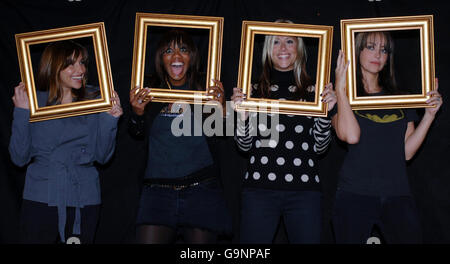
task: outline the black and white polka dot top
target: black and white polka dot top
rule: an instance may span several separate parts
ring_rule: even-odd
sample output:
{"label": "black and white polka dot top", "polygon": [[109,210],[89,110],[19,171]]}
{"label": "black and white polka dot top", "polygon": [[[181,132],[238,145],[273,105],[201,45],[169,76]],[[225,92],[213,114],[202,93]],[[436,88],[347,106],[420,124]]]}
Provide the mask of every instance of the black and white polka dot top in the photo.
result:
{"label": "black and white polka dot top", "polygon": [[[320,180],[318,166],[318,155],[326,151],[331,139],[331,120],[324,118],[320,118],[301,116],[258,113],[252,112],[246,122],[238,121],[235,139],[240,150],[248,153],[249,161],[243,186],[279,190],[297,190],[320,191]],[[270,87],[271,98],[284,98],[290,101],[296,88],[292,70],[288,72],[276,72],[272,75],[273,83]],[[308,90],[308,96],[314,97],[313,87]]]}

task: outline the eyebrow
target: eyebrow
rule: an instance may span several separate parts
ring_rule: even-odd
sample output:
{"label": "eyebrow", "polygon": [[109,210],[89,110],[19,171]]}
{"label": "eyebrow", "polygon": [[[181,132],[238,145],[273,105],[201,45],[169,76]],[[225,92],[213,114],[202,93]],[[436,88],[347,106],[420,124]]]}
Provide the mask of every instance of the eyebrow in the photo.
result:
{"label": "eyebrow", "polygon": [[[372,45],[377,45],[377,43],[375,42],[369,42],[369,41],[365,44],[367,45],[371,44]],[[381,47],[386,47],[386,43],[385,45],[381,45]]]}
{"label": "eyebrow", "polygon": [[286,38],[290,39],[294,39],[297,37],[293,36],[280,36],[276,35],[278,36],[274,36],[274,39]]}

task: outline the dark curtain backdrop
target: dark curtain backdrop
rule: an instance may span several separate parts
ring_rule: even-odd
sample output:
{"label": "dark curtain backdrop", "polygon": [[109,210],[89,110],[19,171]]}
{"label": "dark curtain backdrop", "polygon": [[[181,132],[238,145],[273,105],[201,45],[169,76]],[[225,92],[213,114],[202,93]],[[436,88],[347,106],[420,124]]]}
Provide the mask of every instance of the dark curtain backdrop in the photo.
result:
{"label": "dark curtain backdrop", "polygon": [[[224,17],[224,40],[221,78],[224,84],[228,99],[237,81],[242,20],[273,21],[278,18],[292,19],[295,23],[329,25],[334,26],[333,57],[332,70],[335,66],[335,62],[340,45],[340,19],[385,16],[399,16],[433,14],[435,19],[436,72],[440,79],[440,90],[446,102],[434,123],[421,149],[408,167],[413,192],[417,201],[424,230],[425,241],[429,243],[450,243],[450,181],[449,156],[450,151],[449,120],[449,44],[448,7],[444,1],[397,0],[372,3],[364,0],[344,1],[303,1],[299,0],[253,1],[230,0],[224,1],[199,0],[183,1],[166,0],[162,1],[128,0],[103,1],[85,0],[81,2],[69,2],[65,0],[52,1],[48,0],[33,1],[1,0],[0,8],[0,156],[0,243],[16,243],[18,235],[18,224],[25,169],[16,167],[11,163],[7,148],[10,136],[13,106],[11,99],[14,87],[20,82],[20,76],[14,34],[20,33],[103,21],[105,23],[114,85],[122,101],[125,113],[119,125],[116,153],[110,163],[100,168],[103,205],[96,239],[96,243],[133,243],[135,234],[134,223],[145,158],[145,146],[133,140],[127,133],[126,125],[129,111],[128,96],[131,78],[135,13],[140,12]],[[238,230],[239,194],[246,161],[237,153],[231,136],[221,145],[221,156],[222,164],[221,175],[225,188],[228,205],[234,216],[235,235]],[[330,217],[337,181],[337,172],[340,168],[345,149],[340,142],[334,140],[328,153],[323,159],[321,165],[324,196],[323,243],[334,243],[330,222]],[[286,238],[281,230],[276,241],[284,243]],[[398,69],[408,75],[408,65],[402,65]],[[226,243],[231,238],[225,238]]]}

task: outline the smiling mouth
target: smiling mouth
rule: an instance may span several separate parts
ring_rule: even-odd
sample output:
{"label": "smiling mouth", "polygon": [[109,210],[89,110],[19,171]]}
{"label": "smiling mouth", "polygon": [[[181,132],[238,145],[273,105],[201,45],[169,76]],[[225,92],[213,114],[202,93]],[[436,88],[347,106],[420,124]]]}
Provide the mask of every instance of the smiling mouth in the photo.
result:
{"label": "smiling mouth", "polygon": [[278,58],[281,59],[287,59],[291,56],[288,54],[284,54],[282,55],[278,55]]}
{"label": "smiling mouth", "polygon": [[184,67],[184,63],[182,62],[175,62],[171,64],[172,72],[176,75],[180,75],[182,72]]}
{"label": "smiling mouth", "polygon": [[83,79],[83,75],[81,76],[75,76],[71,77],[73,80],[80,81]]}
{"label": "smiling mouth", "polygon": [[370,62],[373,64],[378,65],[382,64],[379,62]]}

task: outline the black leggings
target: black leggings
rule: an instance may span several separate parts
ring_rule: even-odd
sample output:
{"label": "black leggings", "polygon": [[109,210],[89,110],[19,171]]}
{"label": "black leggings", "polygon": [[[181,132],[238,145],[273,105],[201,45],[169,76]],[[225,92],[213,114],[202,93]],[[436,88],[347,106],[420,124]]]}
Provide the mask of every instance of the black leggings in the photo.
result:
{"label": "black leggings", "polygon": [[[171,227],[159,225],[139,225],[137,228],[137,243],[142,244],[170,244],[176,242],[177,233],[177,229]],[[213,232],[198,228],[188,228],[184,227],[186,228],[182,228],[182,235],[184,243],[189,244],[213,244],[217,242],[217,235]]]}
{"label": "black leggings", "polygon": [[[44,203],[36,202],[28,200],[23,200],[22,204],[20,220],[20,242],[26,244],[53,244],[61,242],[58,230],[58,215],[56,207],[51,207]],[[78,237],[82,244],[91,244],[93,243],[99,215],[100,205],[94,205],[90,206],[86,206],[81,209],[81,235],[73,235],[72,232],[75,215],[75,207],[67,207],[67,220],[65,228],[66,240],[71,237]]]}

